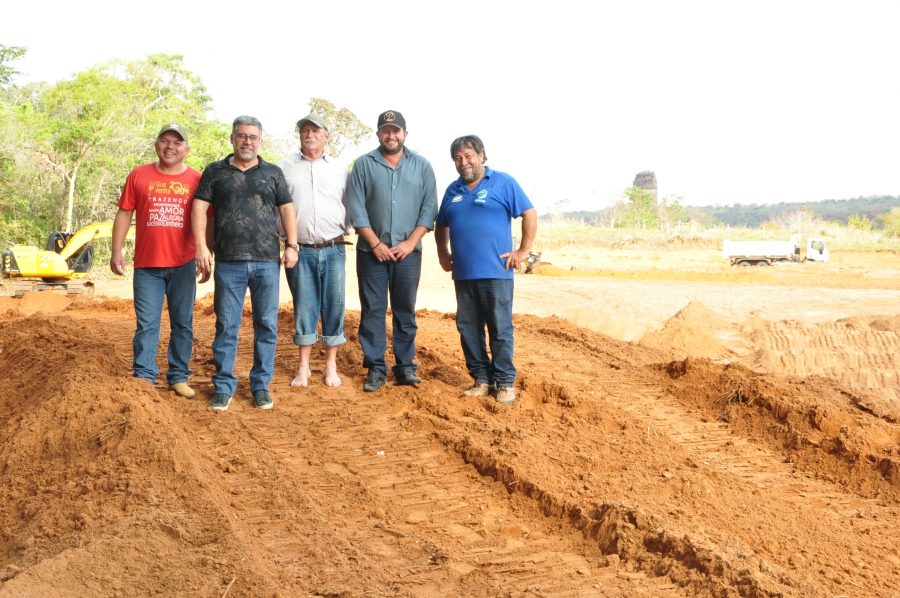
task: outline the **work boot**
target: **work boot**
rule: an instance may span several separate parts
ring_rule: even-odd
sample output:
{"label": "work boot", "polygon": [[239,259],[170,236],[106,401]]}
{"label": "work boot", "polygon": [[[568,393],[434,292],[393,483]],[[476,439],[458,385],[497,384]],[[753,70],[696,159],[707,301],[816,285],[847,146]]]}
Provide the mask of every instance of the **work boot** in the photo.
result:
{"label": "work boot", "polygon": [[180,382],[170,385],[170,390],[174,391],[178,396],[187,399],[193,399],[195,396],[195,391],[185,382]]}
{"label": "work boot", "polygon": [[213,400],[209,404],[210,408],[215,411],[226,411],[230,405],[233,399],[233,396],[225,393],[215,393]]}
{"label": "work boot", "polygon": [[491,391],[490,385],[486,382],[475,381],[474,385],[462,393],[463,397],[486,397],[490,395]]}
{"label": "work boot", "polygon": [[363,390],[366,392],[373,392],[378,390],[384,386],[385,382],[385,375],[377,371],[369,369],[364,384]]}
{"label": "work boot", "polygon": [[416,386],[422,382],[421,378],[413,372],[408,371],[404,371],[395,375],[395,384],[402,386]]}
{"label": "work boot", "polygon": [[265,410],[272,409],[274,405],[274,402],[268,392],[264,390],[259,390],[252,393],[254,399],[254,403],[257,408]]}
{"label": "work boot", "polygon": [[516,392],[514,387],[498,387],[496,397],[496,402],[503,404],[510,404],[516,401]]}

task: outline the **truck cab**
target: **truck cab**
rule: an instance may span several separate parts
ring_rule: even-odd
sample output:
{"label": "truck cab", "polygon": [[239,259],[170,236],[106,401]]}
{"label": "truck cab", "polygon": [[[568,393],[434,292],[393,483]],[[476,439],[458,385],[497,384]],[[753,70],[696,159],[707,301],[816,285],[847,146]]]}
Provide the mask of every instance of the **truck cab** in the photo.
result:
{"label": "truck cab", "polygon": [[810,261],[828,262],[829,258],[829,251],[824,240],[820,238],[809,238],[806,247],[806,259]]}

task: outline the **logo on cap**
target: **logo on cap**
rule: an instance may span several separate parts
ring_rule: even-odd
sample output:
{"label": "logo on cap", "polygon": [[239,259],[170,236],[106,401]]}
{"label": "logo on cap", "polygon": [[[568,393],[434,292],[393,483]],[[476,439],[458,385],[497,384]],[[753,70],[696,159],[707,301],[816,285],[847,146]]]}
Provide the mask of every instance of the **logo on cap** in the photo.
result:
{"label": "logo on cap", "polygon": [[378,130],[384,126],[389,125],[404,129],[406,128],[405,120],[403,116],[399,111],[389,110],[382,113],[379,117],[377,126]]}

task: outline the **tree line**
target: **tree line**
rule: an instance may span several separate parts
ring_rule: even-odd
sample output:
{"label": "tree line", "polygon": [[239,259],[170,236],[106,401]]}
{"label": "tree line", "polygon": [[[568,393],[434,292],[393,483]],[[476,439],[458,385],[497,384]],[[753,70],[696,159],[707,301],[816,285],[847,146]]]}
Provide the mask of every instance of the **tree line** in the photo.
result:
{"label": "tree line", "polygon": [[[0,240],[42,245],[52,230],[73,231],[89,223],[112,220],[125,177],[134,166],[156,160],[153,142],[162,124],[177,122],[189,131],[190,153],[185,162],[199,170],[229,153],[230,124],[212,118],[212,99],[200,78],[184,67],[182,55],[156,54],[134,61],[112,61],[88,69],[55,84],[39,83],[15,85],[15,62],[27,52],[25,48],[0,45]],[[372,133],[348,108],[339,109],[325,99],[312,98],[309,109],[324,115],[332,124],[330,151],[336,154]],[[296,146],[296,138],[268,145],[263,157],[276,161]]]}
{"label": "tree line", "polygon": [[861,219],[868,219],[874,227],[881,226],[884,221],[882,216],[888,214],[894,209],[900,207],[900,196],[881,195],[838,200],[830,199],[813,202],[795,202],[772,204],[739,204],[720,206],[708,206],[695,208],[701,213],[709,216],[717,222],[732,226],[757,227],[782,215],[803,210],[808,210],[824,221],[837,222],[849,225]]}
{"label": "tree line", "polygon": [[801,202],[770,204],[739,204],[716,206],[689,207],[681,204],[680,198],[663,198],[659,200],[649,191],[636,187],[628,187],[611,207],[598,211],[559,211],[541,216],[544,220],[560,217],[596,226],[620,228],[667,230],[689,223],[707,227],[722,226],[757,228],[778,224],[798,218],[836,224],[859,230],[881,230],[887,237],[900,238],[900,196],[877,196],[840,200],[829,199],[817,202]]}

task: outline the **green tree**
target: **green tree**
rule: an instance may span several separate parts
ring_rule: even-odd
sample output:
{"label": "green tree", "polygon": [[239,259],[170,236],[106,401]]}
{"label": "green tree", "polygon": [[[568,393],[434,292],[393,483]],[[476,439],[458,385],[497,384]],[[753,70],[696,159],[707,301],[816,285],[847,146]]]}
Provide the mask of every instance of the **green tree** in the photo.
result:
{"label": "green tree", "polygon": [[852,229],[863,231],[870,231],[873,227],[873,222],[866,214],[851,214],[848,218],[848,227]]}
{"label": "green tree", "polygon": [[161,125],[173,121],[188,127],[191,152],[188,161],[200,169],[227,149],[227,127],[209,118],[211,100],[200,80],[183,67],[181,56],[157,54],[142,60],[130,62],[114,61],[77,74],[72,79],[59,82],[22,101],[14,111],[21,129],[29,133],[22,138],[23,147],[29,152],[33,166],[44,176],[54,176],[60,183],[57,192],[58,201],[49,203],[55,207],[54,228],[62,224],[67,231],[89,222],[112,217],[119,190],[128,171],[137,164],[155,159],[153,141]]}
{"label": "green tree", "polygon": [[883,224],[883,229],[886,236],[893,238],[900,238],[900,207],[894,207],[888,213],[880,215],[879,218]]}
{"label": "green tree", "polygon": [[374,131],[367,126],[350,110],[346,108],[337,109],[333,103],[327,100],[319,98],[311,98],[309,102],[310,112],[318,114],[326,118],[330,125],[331,140],[328,145],[328,152],[330,156],[335,157],[340,156],[346,149],[357,146]]}
{"label": "green tree", "polygon": [[135,121],[139,118],[139,106],[128,100],[138,94],[139,90],[132,84],[95,68],[78,74],[73,79],[58,83],[44,92],[33,109],[23,109],[20,113],[22,120],[33,133],[33,137],[25,146],[63,181],[63,192],[60,204],[60,221],[65,223],[65,230],[73,230],[73,217],[81,170],[95,154],[112,153],[136,135]]}
{"label": "green tree", "polygon": [[10,46],[6,46],[0,43],[0,87],[4,87],[10,84],[13,77],[20,73],[11,66],[12,62],[20,58],[28,51],[24,47]]}
{"label": "green tree", "polygon": [[627,227],[645,229],[658,227],[659,221],[659,211],[653,192],[633,186],[626,189],[623,193],[623,198],[617,203],[615,211],[617,215],[617,225],[621,227]]}

